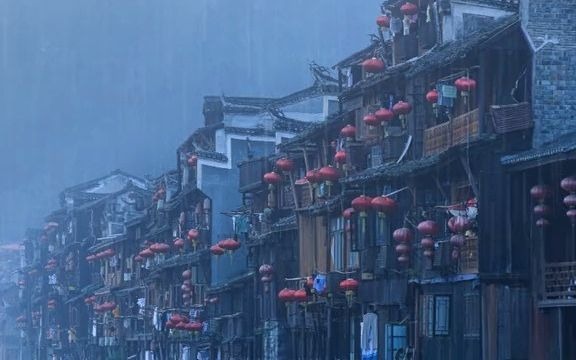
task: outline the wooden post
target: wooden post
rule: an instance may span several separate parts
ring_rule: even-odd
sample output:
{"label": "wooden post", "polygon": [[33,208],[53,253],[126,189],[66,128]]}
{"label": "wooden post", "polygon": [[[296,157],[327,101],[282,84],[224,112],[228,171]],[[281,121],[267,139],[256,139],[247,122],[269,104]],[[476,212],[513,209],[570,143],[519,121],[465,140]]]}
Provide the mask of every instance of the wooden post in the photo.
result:
{"label": "wooden post", "polygon": [[293,175],[291,171],[290,171],[288,175],[289,175],[289,180],[291,184],[292,193],[294,204],[294,208],[299,208],[298,199],[295,188],[295,183]]}
{"label": "wooden post", "polygon": [[[303,151],[305,166],[306,171],[307,173],[310,169],[310,166],[308,160],[308,156],[306,148],[305,147],[301,150]],[[313,204],[314,200],[314,194],[313,190],[312,185],[310,182],[308,186],[310,195],[310,200]]]}

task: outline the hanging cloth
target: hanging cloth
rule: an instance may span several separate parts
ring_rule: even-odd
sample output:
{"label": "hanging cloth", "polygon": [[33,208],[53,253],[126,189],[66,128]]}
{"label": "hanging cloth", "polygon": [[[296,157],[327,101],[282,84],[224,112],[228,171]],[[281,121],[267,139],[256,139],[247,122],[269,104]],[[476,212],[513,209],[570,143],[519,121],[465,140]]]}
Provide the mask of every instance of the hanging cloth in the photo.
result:
{"label": "hanging cloth", "polygon": [[319,274],[314,278],[314,282],[313,287],[317,294],[322,294],[324,293],[326,289],[327,283],[326,275],[324,274]]}
{"label": "hanging cloth", "polygon": [[378,316],[374,313],[367,313],[363,315],[361,335],[361,340],[362,360],[377,360],[378,336]]}

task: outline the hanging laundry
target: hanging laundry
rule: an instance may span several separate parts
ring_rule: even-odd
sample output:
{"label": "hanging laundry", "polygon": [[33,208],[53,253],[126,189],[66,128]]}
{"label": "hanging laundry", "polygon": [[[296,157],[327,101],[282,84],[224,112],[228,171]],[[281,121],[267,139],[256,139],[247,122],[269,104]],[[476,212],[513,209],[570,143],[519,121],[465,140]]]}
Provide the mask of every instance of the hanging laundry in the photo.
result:
{"label": "hanging laundry", "polygon": [[319,274],[315,276],[313,287],[316,293],[319,294],[323,294],[326,290],[327,282],[326,275],[324,274]]}
{"label": "hanging laundry", "polygon": [[378,338],[378,316],[374,313],[365,313],[363,317],[361,329],[361,340],[362,360],[377,360]]}

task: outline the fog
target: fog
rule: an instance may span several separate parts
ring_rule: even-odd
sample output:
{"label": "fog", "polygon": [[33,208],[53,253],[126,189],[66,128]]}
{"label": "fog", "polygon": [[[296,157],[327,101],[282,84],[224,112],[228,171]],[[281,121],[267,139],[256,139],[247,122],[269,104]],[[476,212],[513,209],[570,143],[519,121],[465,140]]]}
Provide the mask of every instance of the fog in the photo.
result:
{"label": "fog", "polygon": [[0,213],[0,240],[6,242],[19,241],[27,227],[40,226],[44,216],[58,206],[58,192],[67,187],[107,173],[119,168],[138,175],[156,175],[175,167],[175,149],[191,132],[202,124],[202,99],[203,95],[279,96],[312,84],[307,65],[311,59],[322,65],[332,65],[345,56],[368,45],[380,1],[372,0],[163,0],[0,0],[0,195],[2,202]]}

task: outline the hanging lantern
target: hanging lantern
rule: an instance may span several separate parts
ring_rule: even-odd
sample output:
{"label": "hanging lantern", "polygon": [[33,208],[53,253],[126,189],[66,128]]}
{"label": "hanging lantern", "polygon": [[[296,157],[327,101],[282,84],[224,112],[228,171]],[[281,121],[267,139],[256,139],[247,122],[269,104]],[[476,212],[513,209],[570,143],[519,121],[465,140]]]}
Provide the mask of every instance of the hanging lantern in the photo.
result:
{"label": "hanging lantern", "polygon": [[437,90],[435,89],[433,89],[429,91],[428,92],[426,95],[426,100],[434,106],[437,104],[439,98],[439,94]]}
{"label": "hanging lantern", "polygon": [[576,177],[571,176],[563,179],[562,179],[560,184],[561,188],[567,192],[572,193],[576,193]]}
{"label": "hanging lantern", "polygon": [[410,261],[408,260],[410,259],[408,255],[401,255],[397,257],[397,261],[402,264],[404,264]]}
{"label": "hanging lantern", "polygon": [[337,151],[334,157],[334,161],[339,164],[345,164],[346,162],[346,153],[344,150],[340,150],[338,151]]}
{"label": "hanging lantern", "polygon": [[354,210],[359,212],[360,217],[367,217],[367,211],[371,208],[371,204],[372,198],[365,195],[361,195],[352,200],[351,204],[354,209]]}
{"label": "hanging lantern", "polygon": [[378,126],[382,123],[388,123],[393,120],[394,116],[394,113],[388,109],[384,108],[381,108],[375,112],[374,115],[378,121]]}
{"label": "hanging lantern", "polygon": [[275,185],[279,184],[282,180],[281,176],[277,173],[275,172],[269,172],[265,174],[264,173],[263,179],[264,177],[264,182],[268,184],[271,190],[272,189],[273,189]]}
{"label": "hanging lantern", "polygon": [[198,239],[199,235],[199,231],[196,229],[190,229],[187,234],[188,239],[192,241],[194,241]]}
{"label": "hanging lantern", "polygon": [[289,302],[294,301],[295,291],[291,289],[285,288],[278,293],[278,299],[283,302]]}
{"label": "hanging lantern", "polygon": [[351,306],[353,301],[354,295],[357,290],[359,286],[359,282],[357,280],[350,278],[344,280],[339,283],[339,288],[343,291],[344,291],[347,299],[348,305]]}
{"label": "hanging lantern", "polygon": [[197,165],[198,157],[196,155],[192,155],[188,157],[187,162],[190,167],[196,167]]}
{"label": "hanging lantern", "polygon": [[306,302],[308,299],[308,295],[305,289],[299,289],[294,292],[293,299],[296,302]]}
{"label": "hanging lantern", "polygon": [[182,278],[186,280],[187,280],[191,279],[192,275],[192,274],[191,270],[186,270],[182,272]]}
{"label": "hanging lantern", "polygon": [[259,267],[259,271],[260,275],[264,276],[265,275],[271,275],[273,272],[273,268],[271,265],[267,264],[264,264]]}
{"label": "hanging lantern", "polygon": [[289,172],[293,170],[294,164],[292,160],[287,158],[281,158],[276,161],[276,167],[282,171]]}
{"label": "hanging lantern", "polygon": [[567,207],[572,208],[576,207],[576,194],[570,194],[566,196],[565,196],[563,200],[563,202]]}
{"label": "hanging lantern", "polygon": [[226,238],[228,239],[221,240],[218,244],[219,247],[227,251],[231,252],[236,250],[240,247],[240,243],[234,239],[232,238]]}
{"label": "hanging lantern", "polygon": [[458,91],[460,91],[462,96],[466,99],[469,95],[469,93],[475,89],[476,87],[476,81],[472,79],[465,76],[458,78],[454,83],[454,84]]}
{"label": "hanging lantern", "polygon": [[546,185],[536,185],[531,188],[530,193],[531,197],[542,204],[547,198],[551,197],[551,192],[550,188]]}
{"label": "hanging lantern", "polygon": [[363,117],[363,121],[367,126],[372,127],[377,127],[381,125],[381,121],[372,113],[368,113]]}
{"label": "hanging lantern", "polygon": [[210,248],[210,252],[214,255],[219,256],[224,254],[225,252],[225,250],[220,247],[220,246],[216,244],[217,245],[212,245]]}
{"label": "hanging lantern", "polygon": [[395,249],[398,254],[401,255],[405,255],[409,254],[410,250],[410,246],[405,243],[401,243],[397,245],[396,245]]}
{"label": "hanging lantern", "polygon": [[421,245],[423,249],[432,250],[434,247],[434,242],[433,238],[429,236],[426,236],[421,239]]}
{"label": "hanging lantern", "polygon": [[182,322],[180,322],[175,325],[175,329],[180,330],[186,330],[186,323]]}
{"label": "hanging lantern", "polygon": [[199,332],[203,330],[203,324],[202,322],[194,321],[187,324],[186,329],[187,330],[194,332]]}
{"label": "hanging lantern", "polygon": [[438,228],[437,223],[431,220],[426,220],[424,221],[419,223],[417,227],[418,231],[421,233],[426,236],[435,236],[438,232]]}
{"label": "hanging lantern", "polygon": [[410,28],[411,24],[415,22],[417,18],[418,8],[415,4],[408,2],[405,3],[405,4],[400,7],[400,11],[402,12],[404,16],[403,25],[403,34],[405,35],[409,35],[410,33]]}
{"label": "hanging lantern", "polygon": [[433,257],[434,253],[434,251],[430,249],[427,249],[423,251],[423,255],[429,258]]}
{"label": "hanging lantern", "polygon": [[158,253],[166,253],[170,250],[170,246],[168,244],[162,243],[154,243],[150,248],[153,252]]}
{"label": "hanging lantern", "polygon": [[[272,276],[270,275],[263,275],[265,276],[261,276],[260,281],[264,283],[268,283],[272,281]],[[267,287],[266,289],[265,287],[265,291],[268,291]]]}
{"label": "hanging lantern", "polygon": [[381,59],[374,57],[373,58],[365,60],[362,63],[362,67],[365,72],[370,73],[379,73],[385,70],[385,65],[384,63]]}
{"label": "hanging lantern", "polygon": [[451,218],[450,218],[448,222],[448,226],[452,232],[457,233],[463,233],[470,228],[470,222],[466,217],[460,216],[456,216]]}
{"label": "hanging lantern", "polygon": [[355,209],[353,208],[348,208],[343,211],[342,216],[347,220],[351,219],[354,213],[355,213]]}
{"label": "hanging lantern", "polygon": [[333,185],[333,183],[337,182],[341,175],[339,170],[337,168],[330,166],[326,166],[321,168],[318,172],[321,180],[327,182],[325,183],[329,186]]}
{"label": "hanging lantern", "polygon": [[342,128],[340,132],[341,136],[342,136],[350,140],[352,140],[355,138],[356,132],[356,128],[352,125],[349,124]]}
{"label": "hanging lantern", "polygon": [[154,252],[149,248],[143,250],[138,254],[143,258],[149,258],[154,256]]}
{"label": "hanging lantern", "polygon": [[176,249],[181,249],[183,248],[185,244],[183,239],[179,238],[176,238],[174,241],[174,247],[178,248]]}
{"label": "hanging lantern", "polygon": [[462,234],[456,234],[451,236],[450,241],[451,244],[456,247],[460,247],[464,245],[465,241],[465,236]]}
{"label": "hanging lantern", "polygon": [[382,195],[375,197],[371,200],[371,207],[378,212],[378,216],[383,219],[387,215],[389,215],[394,212],[397,206],[396,201],[388,197]]}
{"label": "hanging lantern", "polygon": [[544,218],[541,218],[536,221],[536,225],[539,227],[544,227],[549,225],[550,224],[548,220]]}
{"label": "hanging lantern", "polygon": [[306,172],[305,178],[308,182],[314,185],[322,181],[318,171],[318,169],[313,169]]}
{"label": "hanging lantern", "polygon": [[90,255],[85,257],[86,261],[91,262],[95,261],[96,260],[96,256],[94,255]]}
{"label": "hanging lantern", "polygon": [[390,18],[386,15],[379,15],[376,19],[376,23],[379,27],[384,28],[390,28]]}
{"label": "hanging lantern", "polygon": [[402,123],[402,127],[406,127],[406,120],[407,114],[409,114],[412,110],[412,106],[410,103],[402,101],[398,101],[392,108],[393,113],[399,117]]}
{"label": "hanging lantern", "polygon": [[545,204],[539,204],[535,206],[533,210],[535,215],[540,218],[546,217],[551,214],[551,210],[549,206]]}
{"label": "hanging lantern", "polygon": [[401,243],[407,243],[411,242],[412,238],[412,233],[410,229],[406,228],[398,228],[400,229],[396,229],[393,233],[393,237],[396,242]]}
{"label": "hanging lantern", "polygon": [[576,209],[570,209],[566,212],[566,216],[569,218],[572,225],[576,225]]}

